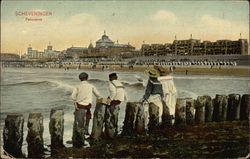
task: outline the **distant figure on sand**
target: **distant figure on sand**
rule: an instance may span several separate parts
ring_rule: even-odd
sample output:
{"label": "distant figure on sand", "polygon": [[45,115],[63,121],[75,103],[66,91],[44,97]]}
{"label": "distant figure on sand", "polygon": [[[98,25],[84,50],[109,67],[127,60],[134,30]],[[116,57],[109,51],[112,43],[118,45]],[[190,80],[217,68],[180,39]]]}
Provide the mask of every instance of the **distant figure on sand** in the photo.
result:
{"label": "distant figure on sand", "polygon": [[75,147],[80,147],[84,146],[85,135],[89,134],[88,133],[89,120],[91,119],[91,114],[90,110],[92,101],[92,94],[94,94],[98,99],[100,96],[100,94],[96,88],[92,85],[87,82],[88,78],[88,74],[84,72],[82,72],[79,76],[81,83],[73,90],[72,97],[73,100],[75,105],[75,111],[74,113],[75,117],[74,124],[74,128],[73,135],[72,139],[74,148]]}
{"label": "distant figure on sand", "polygon": [[111,101],[109,106],[106,107],[106,111],[105,132],[106,136],[112,138],[118,134],[118,117],[120,108],[119,106],[122,102],[126,100],[127,96],[126,93],[125,88],[118,79],[118,77],[116,73],[113,73],[109,74],[109,90],[110,94],[108,98]]}
{"label": "distant figure on sand", "polygon": [[160,77],[158,77],[158,79],[162,85],[163,91],[163,115],[164,117],[162,118],[166,119],[167,124],[173,124],[174,120],[173,121],[175,114],[175,109],[177,94],[177,90],[175,86],[173,81],[173,77],[171,76],[171,72],[164,68],[160,66],[155,66],[154,68],[160,73]]}

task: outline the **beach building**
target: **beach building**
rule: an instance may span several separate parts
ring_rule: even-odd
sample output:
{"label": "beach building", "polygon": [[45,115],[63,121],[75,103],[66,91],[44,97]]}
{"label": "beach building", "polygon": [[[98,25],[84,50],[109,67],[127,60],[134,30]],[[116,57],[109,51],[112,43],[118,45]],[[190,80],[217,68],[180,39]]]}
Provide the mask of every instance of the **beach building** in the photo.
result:
{"label": "beach building", "polygon": [[109,36],[107,36],[105,30],[104,33],[101,37],[101,38],[96,41],[96,46],[94,47],[91,41],[88,47],[72,47],[67,49],[66,51],[67,55],[65,55],[69,58],[87,58],[85,57],[92,58],[99,58],[101,57],[110,58],[120,57],[124,55],[129,56],[130,53],[131,57],[134,55],[135,51],[135,47],[134,47],[128,43],[129,44],[121,44],[117,41],[116,43],[109,38]]}
{"label": "beach building", "polygon": [[23,56],[27,59],[51,59],[58,58],[58,56],[61,52],[62,51],[53,50],[53,46],[49,43],[49,44],[46,49],[43,50],[45,51],[42,51],[34,50],[30,44],[28,48],[27,49],[27,53]]}
{"label": "beach building", "polygon": [[141,47],[141,51],[143,55],[148,56],[153,56],[172,55],[248,55],[248,43],[247,39],[240,39],[232,41],[233,40],[218,40],[214,42],[208,41],[202,41],[198,39],[192,39],[192,36],[190,39],[186,40],[174,40],[172,44],[143,44]]}

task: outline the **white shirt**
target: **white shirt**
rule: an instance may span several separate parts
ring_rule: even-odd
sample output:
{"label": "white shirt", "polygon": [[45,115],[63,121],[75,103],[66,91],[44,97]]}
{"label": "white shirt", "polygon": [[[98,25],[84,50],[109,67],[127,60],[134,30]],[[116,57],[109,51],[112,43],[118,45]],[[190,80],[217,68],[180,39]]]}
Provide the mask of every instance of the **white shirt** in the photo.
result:
{"label": "white shirt", "polygon": [[171,76],[161,76],[159,77],[158,78],[158,79],[162,85],[164,95],[172,93],[172,94],[176,94],[177,92],[176,88],[173,81],[173,77]]}
{"label": "white shirt", "polygon": [[122,101],[126,100],[126,95],[125,88],[121,83],[121,82],[117,80],[112,80],[114,81],[110,81],[109,84],[109,90],[110,94],[109,96],[111,100],[118,100],[122,102]]}
{"label": "white shirt", "polygon": [[76,102],[82,105],[87,105],[92,103],[93,97],[92,99],[93,94],[98,98],[100,97],[100,93],[97,91],[96,87],[91,84],[90,84],[86,81],[82,81],[81,84],[80,84],[77,86],[76,87],[73,91],[72,96],[72,100],[73,98],[74,102]]}
{"label": "white shirt", "polygon": [[158,77],[159,78],[157,79],[161,82],[163,90],[164,95],[163,100],[164,100],[166,104],[169,109],[170,116],[171,115],[175,115],[175,110],[177,94],[177,90],[175,86],[173,81],[173,77],[171,76],[162,76]]}

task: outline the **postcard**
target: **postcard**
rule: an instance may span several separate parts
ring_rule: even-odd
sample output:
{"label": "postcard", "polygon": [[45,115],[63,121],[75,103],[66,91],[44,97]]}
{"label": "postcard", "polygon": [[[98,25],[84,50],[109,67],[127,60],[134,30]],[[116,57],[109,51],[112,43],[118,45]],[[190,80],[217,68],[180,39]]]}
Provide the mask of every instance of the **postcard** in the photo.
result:
{"label": "postcard", "polygon": [[1,158],[45,158],[49,157],[68,158],[204,158],[232,158],[249,157],[249,112],[250,108],[249,75],[249,3],[245,0],[205,1],[158,1],[144,0],[138,1],[126,0],[102,1],[96,0],[76,1],[72,0],[54,1],[42,1],[2,0],[1,5],[1,117],[0,123],[1,151]]}

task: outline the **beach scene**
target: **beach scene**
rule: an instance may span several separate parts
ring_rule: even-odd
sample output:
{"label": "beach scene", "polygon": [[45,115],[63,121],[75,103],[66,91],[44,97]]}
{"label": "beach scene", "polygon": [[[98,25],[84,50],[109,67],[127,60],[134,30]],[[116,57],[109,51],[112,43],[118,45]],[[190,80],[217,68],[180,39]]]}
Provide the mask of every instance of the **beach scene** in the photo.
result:
{"label": "beach scene", "polygon": [[[239,1],[229,1],[196,2],[148,1],[72,1],[33,2],[15,1],[1,1],[2,16],[1,21],[1,101],[0,122],[1,158],[72,158],[152,158],[216,158],[249,157],[249,126],[250,94],[249,67],[249,3],[243,0]],[[120,103],[117,126],[118,134],[112,139],[103,136],[106,128],[104,123],[97,141],[93,141],[90,135],[85,135],[84,139],[85,144],[80,148],[74,146],[73,135],[75,131],[75,102],[72,98],[72,92],[80,84],[79,75],[83,72],[88,74],[87,82],[95,87],[100,93],[101,98],[106,100],[110,95],[110,74],[115,72],[127,96],[126,100]],[[160,116],[153,113],[152,108],[145,107],[144,97],[151,77],[146,71],[157,67],[164,69],[169,72],[177,91],[176,95],[175,124],[167,125],[159,123],[152,129],[145,121],[153,122],[153,116]],[[97,132],[94,120],[100,120],[97,98],[93,94],[91,111],[92,117],[89,122],[88,133]],[[51,126],[57,118],[53,118],[52,110],[59,110],[63,112],[61,123],[55,121],[56,130],[52,130]],[[59,129],[62,137],[61,146],[53,148],[57,143],[52,140],[52,133],[56,134]],[[42,154],[29,146],[33,143],[41,143],[43,148]],[[34,121],[29,118],[36,112],[42,117]],[[146,117],[138,112],[150,111],[151,115]],[[189,123],[190,117],[188,113],[192,106],[192,123]],[[183,107],[182,115],[178,115],[179,107]],[[143,133],[138,129],[142,120]],[[110,104],[101,103],[106,110]],[[210,111],[213,117],[209,121],[208,116]],[[134,123],[130,128],[126,123]],[[188,105],[191,98],[193,105]],[[177,124],[178,118],[182,122]],[[36,126],[39,122],[42,127]],[[185,104],[180,104],[183,99]],[[135,114],[135,120],[131,114]],[[23,119],[18,122],[20,116]],[[32,138],[37,133],[36,137]]]}

